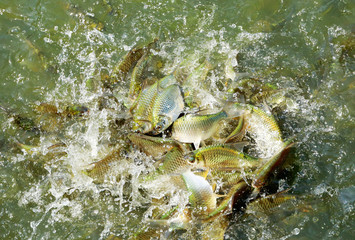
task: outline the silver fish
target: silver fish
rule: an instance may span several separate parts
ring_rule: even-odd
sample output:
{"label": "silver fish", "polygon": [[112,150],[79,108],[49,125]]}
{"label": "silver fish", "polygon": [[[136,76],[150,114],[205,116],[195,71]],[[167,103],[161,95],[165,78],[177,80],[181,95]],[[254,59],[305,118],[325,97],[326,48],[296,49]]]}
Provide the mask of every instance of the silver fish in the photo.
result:
{"label": "silver fish", "polygon": [[169,86],[160,93],[158,93],[153,109],[153,134],[158,134],[168,128],[178,117],[184,108],[184,101],[182,96],[181,91],[179,86],[174,84]]}
{"label": "silver fish", "polygon": [[175,83],[176,81],[173,75],[168,75],[142,91],[130,109],[130,111],[133,116],[133,123],[132,130],[138,132],[145,133],[149,132],[153,130],[153,123],[152,125],[153,117],[153,108],[157,94],[159,89],[163,89]]}

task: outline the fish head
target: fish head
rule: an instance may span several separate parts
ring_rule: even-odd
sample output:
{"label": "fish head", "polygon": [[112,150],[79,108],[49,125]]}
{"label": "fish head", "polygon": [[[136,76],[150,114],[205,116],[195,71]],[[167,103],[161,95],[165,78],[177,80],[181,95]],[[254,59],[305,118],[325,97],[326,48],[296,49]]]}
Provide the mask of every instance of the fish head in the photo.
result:
{"label": "fish head", "polygon": [[194,166],[195,167],[202,167],[203,169],[204,165],[203,167],[203,162],[202,155],[197,153],[197,154],[193,152],[191,152],[184,155],[184,160],[189,164]]}
{"label": "fish head", "polygon": [[145,121],[137,120],[132,122],[132,127],[131,127],[133,132],[140,133],[146,133],[151,131],[152,129],[152,125],[149,121]]}
{"label": "fish head", "polygon": [[160,133],[168,128],[172,123],[171,119],[169,117],[165,116],[158,116],[155,124],[153,128],[153,134],[155,135]]}

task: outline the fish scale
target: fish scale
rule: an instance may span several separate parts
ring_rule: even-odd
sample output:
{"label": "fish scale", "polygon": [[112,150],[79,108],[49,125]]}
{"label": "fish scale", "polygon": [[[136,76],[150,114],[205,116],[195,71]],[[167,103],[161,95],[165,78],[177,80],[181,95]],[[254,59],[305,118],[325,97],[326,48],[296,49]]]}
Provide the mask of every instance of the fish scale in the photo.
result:
{"label": "fish scale", "polygon": [[146,89],[142,91],[133,105],[130,110],[133,116],[133,123],[134,121],[133,130],[138,131],[144,133],[150,132],[153,128],[152,122],[153,120],[153,108],[158,91],[158,89],[163,89],[174,83],[176,81],[173,75],[168,75],[155,83]]}
{"label": "fish scale", "polygon": [[213,145],[215,146],[210,146],[198,149],[190,153],[190,162],[195,162],[193,163],[200,167],[205,167],[213,169],[225,169],[236,170],[243,169],[244,167],[248,168],[257,167],[260,163],[258,159],[243,153],[237,151],[225,145]]}
{"label": "fish scale", "polygon": [[172,134],[172,138],[177,140],[181,142],[189,143],[193,143],[196,149],[200,146],[200,142],[210,137],[215,133],[218,128],[219,122],[227,117],[227,113],[225,111],[221,111],[215,114],[203,115],[197,115],[189,114],[182,117],[176,120],[173,125]]}
{"label": "fish scale", "polygon": [[296,197],[292,195],[284,195],[280,193],[276,193],[266,197],[258,199],[250,203],[247,208],[248,212],[258,211],[262,211],[266,212],[270,211],[274,208],[275,208],[288,201],[292,200],[296,200]]}
{"label": "fish scale", "polygon": [[165,155],[163,161],[162,165],[158,168],[161,173],[167,174],[180,173],[187,170],[187,169],[191,168],[191,164],[187,163],[189,162],[184,159],[184,152],[182,148],[180,147],[175,147]]}

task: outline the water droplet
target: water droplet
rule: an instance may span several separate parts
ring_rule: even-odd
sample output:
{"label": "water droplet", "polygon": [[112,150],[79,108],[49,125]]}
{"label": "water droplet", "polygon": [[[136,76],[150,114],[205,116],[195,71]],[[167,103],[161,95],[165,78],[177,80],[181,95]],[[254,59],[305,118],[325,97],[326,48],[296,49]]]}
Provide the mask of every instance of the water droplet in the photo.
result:
{"label": "water droplet", "polygon": [[299,228],[295,228],[292,232],[293,235],[298,235],[300,233],[300,229]]}
{"label": "water droplet", "polygon": [[9,29],[9,34],[18,34],[20,32],[20,28],[17,26],[13,27]]}

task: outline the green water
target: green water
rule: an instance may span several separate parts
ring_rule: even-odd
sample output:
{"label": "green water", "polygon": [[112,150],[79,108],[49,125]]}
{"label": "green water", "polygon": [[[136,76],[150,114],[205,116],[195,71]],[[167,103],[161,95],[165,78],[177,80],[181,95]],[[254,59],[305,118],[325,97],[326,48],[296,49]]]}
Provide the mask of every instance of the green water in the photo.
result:
{"label": "green water", "polygon": [[[156,53],[164,64],[160,72],[167,75],[184,59],[193,54],[209,59],[215,67],[208,79],[211,93],[224,94],[214,83],[224,76],[223,64],[229,59],[234,63],[236,72],[246,73],[286,90],[293,104],[277,116],[285,136],[298,135],[298,142],[292,178],[286,175],[279,184],[284,189],[290,187],[292,193],[306,198],[312,210],[296,212],[287,217],[250,216],[232,221],[225,235],[229,239],[354,239],[354,210],[355,196],[354,169],[355,55],[355,2],[350,0],[326,1],[255,0],[215,1],[91,1],[14,1],[2,0],[0,4],[0,104],[18,113],[31,114],[32,105],[42,102],[52,103],[59,108],[75,103],[90,107],[89,118],[70,121],[61,133],[43,133],[40,137],[15,127],[12,118],[1,112],[0,159],[0,239],[105,239],[112,234],[124,239],[136,231],[144,203],[133,194],[129,199],[124,191],[127,178],[110,185],[96,185],[81,172],[83,166],[103,158],[128,130],[122,127],[112,131],[110,125],[124,109],[122,96],[128,91],[128,83],[121,83],[113,94],[119,101],[112,103],[111,109],[100,109],[98,102],[104,94],[98,86],[101,75],[110,73],[119,59],[136,44],[146,44],[159,35],[162,49]],[[66,143],[65,156],[44,157],[46,147],[59,142]],[[40,154],[28,154],[18,149],[16,142],[39,146]],[[129,164],[127,172],[140,171]]]}

